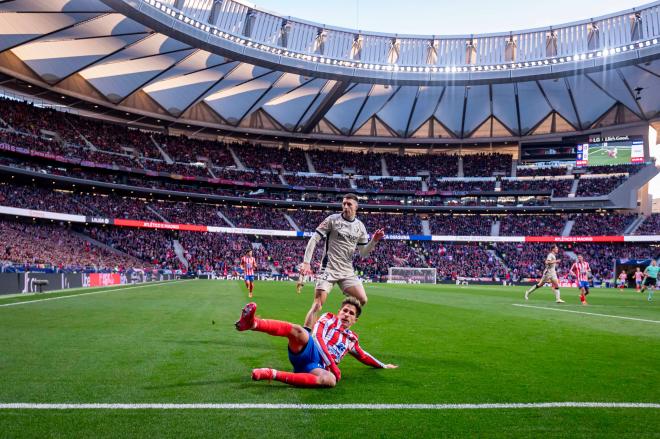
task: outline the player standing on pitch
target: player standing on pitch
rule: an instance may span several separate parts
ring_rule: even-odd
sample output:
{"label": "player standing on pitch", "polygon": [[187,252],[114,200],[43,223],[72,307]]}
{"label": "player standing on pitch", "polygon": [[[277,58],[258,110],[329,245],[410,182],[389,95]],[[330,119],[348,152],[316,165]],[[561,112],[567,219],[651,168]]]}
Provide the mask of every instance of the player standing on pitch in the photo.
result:
{"label": "player standing on pitch", "polygon": [[578,255],[578,260],[571,266],[570,272],[576,276],[576,280],[580,291],[580,300],[583,305],[587,305],[586,297],[589,293],[589,278],[591,275],[591,270],[588,262],[584,261],[583,255]]}
{"label": "player standing on pitch", "polygon": [[560,295],[559,282],[556,271],[556,265],[561,261],[555,257],[559,253],[559,249],[557,245],[553,245],[550,252],[546,258],[545,263],[545,268],[543,272],[542,277],[539,282],[526,291],[524,296],[525,300],[528,300],[531,293],[537,289],[542,287],[545,283],[551,283],[554,294],[555,292],[556,303],[564,303]]}
{"label": "player standing on pitch", "polygon": [[330,215],[317,227],[306,248],[301,271],[303,275],[311,274],[310,265],[316,246],[321,240],[325,239],[325,248],[321,263],[320,271],[317,276],[314,301],[306,317],[304,325],[308,328],[312,328],[316,322],[320,311],[335,283],[337,283],[345,295],[355,297],[363,307],[367,301],[367,296],[361,281],[356,275],[353,265],[353,256],[357,247],[362,258],[366,257],[375,247],[378,242],[384,237],[385,233],[383,227],[377,230],[369,242],[365,226],[356,216],[358,201],[356,194],[348,193],[342,199],[342,213]]}
{"label": "player standing on pitch", "polygon": [[618,277],[617,285],[620,290],[622,290],[626,287],[627,281],[627,274],[623,269]]}
{"label": "player standing on pitch", "polygon": [[651,259],[651,265],[647,266],[643,273],[645,277],[641,291],[642,295],[648,288],[648,301],[652,301],[653,293],[657,286],[657,279],[660,268],[657,264],[656,259]]}
{"label": "player standing on pitch", "polygon": [[246,287],[249,293],[249,297],[252,298],[253,296],[254,282],[254,270],[256,266],[256,260],[253,256],[252,249],[248,249],[245,254],[241,259],[240,266],[243,271],[244,279]]}
{"label": "player standing on pitch", "polygon": [[640,292],[644,275],[640,268],[641,267],[636,267],[636,270],[634,274],[636,289],[637,292]]}

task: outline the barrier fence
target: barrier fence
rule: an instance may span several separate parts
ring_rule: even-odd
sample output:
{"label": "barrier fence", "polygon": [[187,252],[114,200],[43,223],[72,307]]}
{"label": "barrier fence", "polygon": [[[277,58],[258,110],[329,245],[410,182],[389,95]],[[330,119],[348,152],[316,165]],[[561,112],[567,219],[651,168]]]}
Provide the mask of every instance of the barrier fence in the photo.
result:
{"label": "barrier fence", "polygon": [[[300,231],[225,227],[161,222],[127,219],[97,217],[27,209],[5,206],[0,206],[0,214],[24,217],[56,220],[74,223],[86,223],[127,227],[207,233],[220,233],[246,235],[273,236],[300,238],[313,236],[314,231]],[[510,242],[533,243],[572,243],[577,242],[610,243],[639,242],[660,242],[660,235],[639,235],[571,236],[496,236],[480,235],[476,236],[395,234],[387,234],[384,239],[391,240],[449,242]]]}

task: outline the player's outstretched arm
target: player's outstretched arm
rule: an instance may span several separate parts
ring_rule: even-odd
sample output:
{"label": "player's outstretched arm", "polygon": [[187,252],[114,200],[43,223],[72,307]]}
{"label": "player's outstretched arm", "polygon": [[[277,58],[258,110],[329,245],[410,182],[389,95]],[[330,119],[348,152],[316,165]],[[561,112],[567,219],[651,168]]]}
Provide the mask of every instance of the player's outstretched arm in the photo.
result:
{"label": "player's outstretched arm", "polygon": [[399,366],[391,364],[386,364],[380,361],[370,354],[362,349],[357,340],[352,350],[349,351],[350,354],[363,364],[376,368],[393,369]]}
{"label": "player's outstretched arm", "polygon": [[363,258],[369,255],[371,251],[375,248],[376,244],[385,236],[385,232],[383,228],[379,228],[374,234],[371,240],[367,243],[362,245],[358,243],[359,249],[359,255]]}

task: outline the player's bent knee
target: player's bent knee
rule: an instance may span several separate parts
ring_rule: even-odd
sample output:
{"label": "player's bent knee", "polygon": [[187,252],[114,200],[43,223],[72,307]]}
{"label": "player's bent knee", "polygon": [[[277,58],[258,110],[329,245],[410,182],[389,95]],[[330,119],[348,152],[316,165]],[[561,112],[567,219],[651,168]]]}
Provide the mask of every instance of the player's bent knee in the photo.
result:
{"label": "player's bent knee", "polygon": [[326,387],[335,387],[336,385],[336,379],[334,375],[330,373],[324,373],[318,377],[317,382],[320,385]]}

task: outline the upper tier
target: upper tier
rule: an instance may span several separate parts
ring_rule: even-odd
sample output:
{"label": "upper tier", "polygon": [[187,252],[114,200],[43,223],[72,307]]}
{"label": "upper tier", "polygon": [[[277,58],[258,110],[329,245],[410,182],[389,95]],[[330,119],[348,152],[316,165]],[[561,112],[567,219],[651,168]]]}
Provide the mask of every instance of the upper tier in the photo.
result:
{"label": "upper tier", "polygon": [[281,17],[235,1],[195,0],[57,0],[0,3],[0,79],[8,87],[140,124],[212,133],[229,132],[308,142],[366,142],[383,145],[395,141],[407,146],[507,141],[567,132],[587,132],[610,126],[644,126],[660,112],[660,3],[597,18],[548,28],[498,34],[448,37],[366,33]]}

